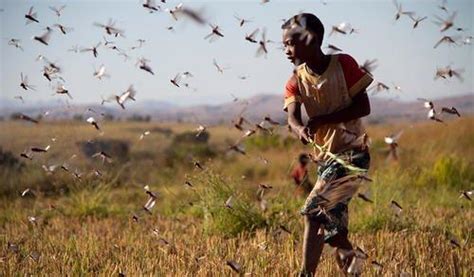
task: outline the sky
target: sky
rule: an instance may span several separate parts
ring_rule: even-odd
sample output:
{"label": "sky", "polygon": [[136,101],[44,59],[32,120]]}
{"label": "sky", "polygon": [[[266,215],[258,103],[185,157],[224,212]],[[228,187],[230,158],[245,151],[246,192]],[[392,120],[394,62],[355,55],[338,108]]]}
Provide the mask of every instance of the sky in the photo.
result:
{"label": "sky", "polygon": [[[173,105],[186,106],[201,104],[217,104],[232,101],[232,95],[243,98],[263,93],[281,95],[283,100],[284,86],[294,68],[286,58],[278,43],[270,44],[267,57],[256,57],[257,44],[252,44],[244,40],[245,35],[257,28],[266,28],[267,38],[276,42],[281,42],[281,21],[302,11],[316,14],[322,21],[326,30],[323,45],[333,44],[352,56],[361,64],[368,59],[377,59],[378,66],[373,73],[375,79],[392,87],[391,91],[380,93],[379,97],[395,98],[409,101],[419,97],[436,98],[473,93],[473,45],[454,46],[440,45],[437,49],[433,49],[434,44],[445,34],[463,37],[474,34],[474,0],[448,0],[447,5],[450,13],[456,11],[455,26],[468,30],[460,33],[453,28],[441,34],[433,16],[447,17],[446,13],[437,7],[442,1],[400,1],[404,10],[414,11],[419,16],[429,16],[416,30],[412,28],[412,21],[406,15],[397,21],[393,20],[396,10],[392,0],[352,1],[321,0],[303,1],[271,1],[263,6],[259,0],[231,1],[181,1],[188,7],[201,10],[211,23],[218,25],[225,36],[211,43],[203,39],[210,31],[210,27],[198,25],[189,20],[181,19],[177,22],[166,12],[148,13],[138,0],[113,1],[109,0],[35,1],[0,0],[0,19],[1,87],[0,102],[19,101],[13,98],[21,94],[27,104],[34,104],[40,101],[63,101],[65,96],[54,95],[54,82],[50,84],[41,74],[43,63],[35,59],[40,54],[59,64],[63,69],[64,84],[73,97],[72,103],[99,103],[105,97],[125,91],[132,83],[137,91],[137,101],[166,101]],[[104,30],[93,25],[94,22],[104,23],[110,18],[115,19],[117,26],[125,31],[125,38],[108,36],[106,39],[115,41],[117,46],[128,51],[131,59],[127,61],[102,45],[96,58],[90,53],[76,53],[68,51],[72,46],[89,47],[103,40]],[[32,40],[33,36],[42,34],[45,27],[58,23],[74,29],[65,36],[55,29],[48,47]],[[448,65],[463,70],[464,82],[455,79],[434,81],[436,68]],[[348,21],[359,33],[349,35],[329,35],[332,26]],[[190,71],[195,76],[185,80],[192,89],[174,87],[170,81],[178,72]],[[135,64],[138,57],[148,58],[155,75],[138,69]],[[40,23],[25,24],[24,15],[32,5],[37,13]],[[111,78],[100,80],[93,77],[94,69],[104,64]],[[20,73],[27,75],[30,84],[36,86],[36,91],[25,91],[20,88]],[[67,4],[59,19],[48,7]],[[10,38],[20,39],[24,52],[7,44]],[[240,28],[234,15],[253,20]],[[182,2],[168,0],[165,5],[157,1],[163,8],[171,8]],[[127,50],[137,44],[138,38],[147,40],[140,49]],[[213,65],[213,58],[226,69],[222,75]],[[394,85],[400,86],[402,91],[393,90]],[[174,32],[167,30],[167,26],[173,26]],[[238,76],[246,76],[247,80],[240,80]]]}

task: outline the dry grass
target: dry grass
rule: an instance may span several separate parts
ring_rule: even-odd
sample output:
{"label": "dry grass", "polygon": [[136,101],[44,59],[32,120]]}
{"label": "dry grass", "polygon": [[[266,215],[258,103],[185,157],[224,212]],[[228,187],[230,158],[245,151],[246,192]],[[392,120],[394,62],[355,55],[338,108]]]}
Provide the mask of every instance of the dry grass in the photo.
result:
{"label": "dry grass", "polygon": [[[192,168],[192,158],[172,167],[165,166],[165,153],[173,138],[154,132],[142,141],[137,139],[142,131],[157,128],[170,128],[176,133],[193,130],[196,126],[147,123],[106,122],[102,125],[105,133],[102,137],[89,124],[73,122],[45,123],[32,125],[16,122],[1,122],[0,129],[9,131],[0,133],[0,146],[17,154],[32,145],[44,146],[51,143],[50,137],[57,137],[49,152],[25,163],[28,167],[22,172],[12,172],[2,167],[2,195],[0,201],[0,275],[115,275],[122,272],[130,276],[144,275],[173,276],[229,276],[233,271],[225,264],[227,260],[237,260],[243,267],[243,272],[259,276],[294,276],[299,269],[303,222],[298,213],[302,200],[294,195],[288,172],[299,152],[307,149],[295,142],[262,150],[247,144],[249,155],[243,156],[225,153],[226,143],[238,134],[226,126],[210,127],[210,146],[220,154],[211,160],[203,160],[204,173]],[[369,133],[373,139],[371,176],[375,182],[364,186],[363,191],[369,191],[373,205],[354,198],[351,204],[351,240],[369,254],[364,276],[393,276],[405,272],[413,276],[473,276],[473,215],[472,202],[458,198],[459,190],[474,187],[474,119],[467,118],[449,122],[446,127],[429,122],[414,125],[370,126]],[[224,232],[228,222],[222,220],[220,228],[209,230],[205,222],[229,215],[220,199],[225,199],[227,192],[215,191],[212,197],[201,197],[209,187],[208,179],[216,178],[235,192],[237,200],[258,211],[258,203],[253,197],[259,183],[271,184],[275,188],[266,196],[270,207],[259,215],[268,222],[255,231],[243,230],[236,235]],[[103,165],[80,154],[75,142],[93,138],[114,138],[128,141],[131,146],[129,161],[119,164]],[[101,179],[86,177],[77,181],[64,171],[48,177],[40,169],[42,163],[66,161],[73,153],[79,156],[68,163],[83,172],[99,167],[106,175]],[[405,129],[400,141],[401,159],[398,163],[385,161],[383,136]],[[161,194],[152,215],[142,216],[137,224],[130,215],[141,208],[147,198],[141,187],[146,184]],[[326,249],[318,272],[318,276],[335,276],[339,274],[330,249]],[[21,198],[11,194],[30,186],[36,190],[36,198]],[[396,218],[388,204],[393,198],[405,208],[402,215]],[[380,275],[370,264],[373,259],[384,265]],[[454,247],[448,240],[454,236],[463,247]],[[195,189],[183,187],[184,180],[192,180]],[[37,224],[28,223],[28,216],[37,216]],[[9,242],[19,246],[18,252],[7,246]],[[290,229],[291,235],[281,230],[280,224]],[[270,163],[264,164],[259,156],[267,159]],[[205,213],[212,207],[215,213]]]}
{"label": "dry grass", "polygon": [[[130,276],[145,275],[202,276],[214,275],[227,276],[231,274],[231,269],[225,266],[225,260],[235,260],[242,264],[245,272],[260,276],[295,276],[299,265],[299,235],[293,236],[283,233],[259,231],[253,236],[243,235],[229,239],[216,236],[208,237],[202,234],[197,222],[186,219],[186,223],[166,220],[157,216],[154,220],[138,225],[126,220],[106,219],[100,220],[89,218],[84,220],[55,218],[43,229],[33,231],[25,225],[7,227],[5,231],[11,234],[7,239],[15,241],[25,240],[21,245],[19,254],[3,251],[2,274],[8,276],[21,272],[26,274],[57,275],[70,274],[74,275],[85,274],[116,275],[120,270]],[[454,276],[455,267],[461,272],[461,276],[472,276],[472,252],[467,249],[453,249],[440,235],[433,235],[428,232],[395,232],[381,231],[374,234],[363,234],[351,235],[352,239],[370,255],[370,260],[376,260],[384,265],[384,274],[391,276],[403,272],[425,276]],[[337,275],[338,271],[335,266],[331,251],[329,248],[324,255],[322,263],[318,272],[323,276]],[[39,260],[35,261],[27,256],[33,249],[41,254]],[[376,271],[367,263],[366,272],[376,276]],[[149,229],[159,228],[159,236],[154,235]],[[161,236],[171,244],[168,245],[160,241]],[[452,262],[453,255],[457,260],[457,265]]]}

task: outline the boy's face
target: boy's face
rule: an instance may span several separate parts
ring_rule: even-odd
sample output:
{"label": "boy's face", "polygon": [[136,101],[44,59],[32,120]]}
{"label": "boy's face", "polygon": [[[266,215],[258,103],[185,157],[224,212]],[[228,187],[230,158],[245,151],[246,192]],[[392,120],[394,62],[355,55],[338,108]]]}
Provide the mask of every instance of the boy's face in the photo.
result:
{"label": "boy's face", "polygon": [[307,157],[303,157],[305,158],[300,158],[300,159],[299,161],[301,166],[304,167],[309,163],[309,158]]}
{"label": "boy's face", "polygon": [[297,66],[307,61],[311,56],[311,52],[315,51],[314,48],[317,43],[317,38],[315,37],[310,44],[306,44],[306,39],[301,39],[302,31],[296,28],[283,29],[283,44],[285,48],[285,53],[287,57],[293,64]]}

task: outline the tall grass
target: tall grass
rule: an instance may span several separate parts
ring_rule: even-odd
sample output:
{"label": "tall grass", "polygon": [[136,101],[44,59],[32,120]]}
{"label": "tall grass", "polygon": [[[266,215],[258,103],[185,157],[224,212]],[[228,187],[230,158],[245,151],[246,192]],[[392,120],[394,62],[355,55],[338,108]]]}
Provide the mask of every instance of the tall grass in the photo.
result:
{"label": "tall grass", "polygon": [[[195,191],[198,196],[198,202],[195,206],[195,215],[200,215],[203,219],[203,227],[206,232],[210,234],[219,234],[227,237],[234,236],[243,232],[253,232],[257,229],[267,227],[266,219],[253,203],[249,196],[239,191],[237,184],[230,180],[211,172],[205,172],[192,179],[198,188]],[[230,205],[226,207],[226,201],[231,197]]]}
{"label": "tall grass", "polygon": [[79,186],[75,186],[71,189],[70,193],[68,206],[70,207],[68,210],[69,216],[77,217],[81,218],[91,216],[99,218],[103,218],[111,215],[113,211],[111,204],[109,193],[110,193],[110,187],[106,184],[101,183],[97,185],[85,184],[86,188],[83,188]]}
{"label": "tall grass", "polygon": [[[300,263],[303,220],[298,211],[304,199],[296,195],[288,175],[299,152],[311,151],[283,133],[272,136],[258,135],[245,143],[247,155],[224,154],[228,141],[234,141],[237,132],[221,126],[209,128],[209,141],[197,145],[206,151],[187,152],[194,144],[177,142],[173,136],[154,133],[139,142],[137,136],[144,129],[170,128],[174,134],[192,133],[195,126],[148,123],[111,123],[104,126],[105,138],[130,140],[130,161],[104,165],[81,156],[75,142],[95,137],[95,130],[77,123],[65,127],[64,123],[45,123],[40,127],[2,121],[0,128],[13,131],[0,134],[0,146],[16,155],[33,143],[43,145],[54,133],[58,139],[49,152],[25,163],[23,171],[1,170],[0,191],[0,275],[117,275],[120,271],[128,275],[227,276],[233,274],[225,261],[234,259],[242,265],[243,273],[259,276],[291,276],[297,274]],[[417,276],[473,276],[472,224],[473,212],[472,201],[459,198],[459,191],[474,188],[474,150],[472,117],[451,122],[445,126],[423,123],[411,128],[406,124],[387,126],[369,126],[369,133],[372,138],[372,164],[369,175],[374,181],[361,188],[374,203],[368,203],[355,196],[350,203],[350,237],[352,242],[366,251],[370,257],[365,263],[364,274],[371,276],[398,276],[404,272]],[[41,163],[66,161],[73,154],[78,154],[78,158],[69,162],[71,167],[85,173],[80,181],[64,171],[47,176],[41,169]],[[401,129],[406,130],[400,140],[400,158],[399,162],[387,161],[382,137]],[[148,185],[159,195],[156,207],[137,222],[131,219],[131,214],[141,209],[148,196],[144,192],[143,185]],[[331,250],[326,248],[318,272],[320,276],[336,276],[339,272],[332,257]],[[260,182],[274,187],[265,193],[267,210],[261,210],[256,195]],[[390,207],[390,200],[396,200],[404,209],[398,217]],[[34,189],[37,196],[21,198],[18,193],[28,187]],[[373,259],[384,265],[380,274],[369,264]],[[193,168],[192,158],[201,159],[205,170]],[[100,178],[86,174],[98,168],[105,174]],[[311,164],[309,177],[314,182],[316,166]],[[21,247],[18,252],[8,247],[8,241]],[[28,216],[37,216],[38,224],[29,223]],[[456,247],[448,240],[455,237],[462,247]],[[232,195],[231,208],[225,207],[225,202]],[[167,164],[167,153],[171,153],[173,164]],[[183,185],[186,180],[192,183],[192,189]],[[262,162],[262,157],[268,159],[268,163]]]}

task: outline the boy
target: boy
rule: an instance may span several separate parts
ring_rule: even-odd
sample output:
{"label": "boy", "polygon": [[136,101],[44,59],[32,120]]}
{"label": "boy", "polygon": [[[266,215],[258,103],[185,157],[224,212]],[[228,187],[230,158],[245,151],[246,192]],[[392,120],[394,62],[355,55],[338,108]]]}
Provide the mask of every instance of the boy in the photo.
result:
{"label": "boy", "polygon": [[[288,122],[290,126],[297,134],[303,143],[314,142],[321,146],[325,145],[330,152],[345,157],[350,156],[350,163],[356,167],[364,169],[368,169],[370,158],[367,148],[364,144],[355,143],[365,136],[365,131],[361,122],[361,118],[370,114],[370,103],[365,90],[373,80],[370,74],[360,69],[357,62],[348,54],[326,55],[320,50],[324,34],[324,27],[320,20],[313,14],[303,13],[293,17],[282,25],[283,33],[283,42],[288,59],[296,66],[294,73],[287,82],[284,100],[284,110],[288,112]],[[301,276],[314,276],[323,247],[325,242],[336,248],[336,260],[339,267],[345,274],[353,258],[352,245],[348,239],[348,233],[347,226],[348,222],[347,207],[350,198],[337,203],[327,210],[318,211],[318,194],[326,188],[333,181],[348,175],[349,171],[341,164],[333,160],[322,161],[318,169],[318,179],[301,212],[305,217],[305,225]],[[308,124],[304,125],[301,118],[301,105],[304,105],[309,118]],[[344,256],[338,254],[342,253],[352,253]]]}
{"label": "boy", "polygon": [[302,196],[307,196],[311,191],[313,186],[309,180],[308,175],[308,170],[307,166],[309,162],[309,156],[303,153],[299,155],[298,160],[298,165],[296,165],[291,174],[291,176],[293,179],[296,186],[295,194]]}

